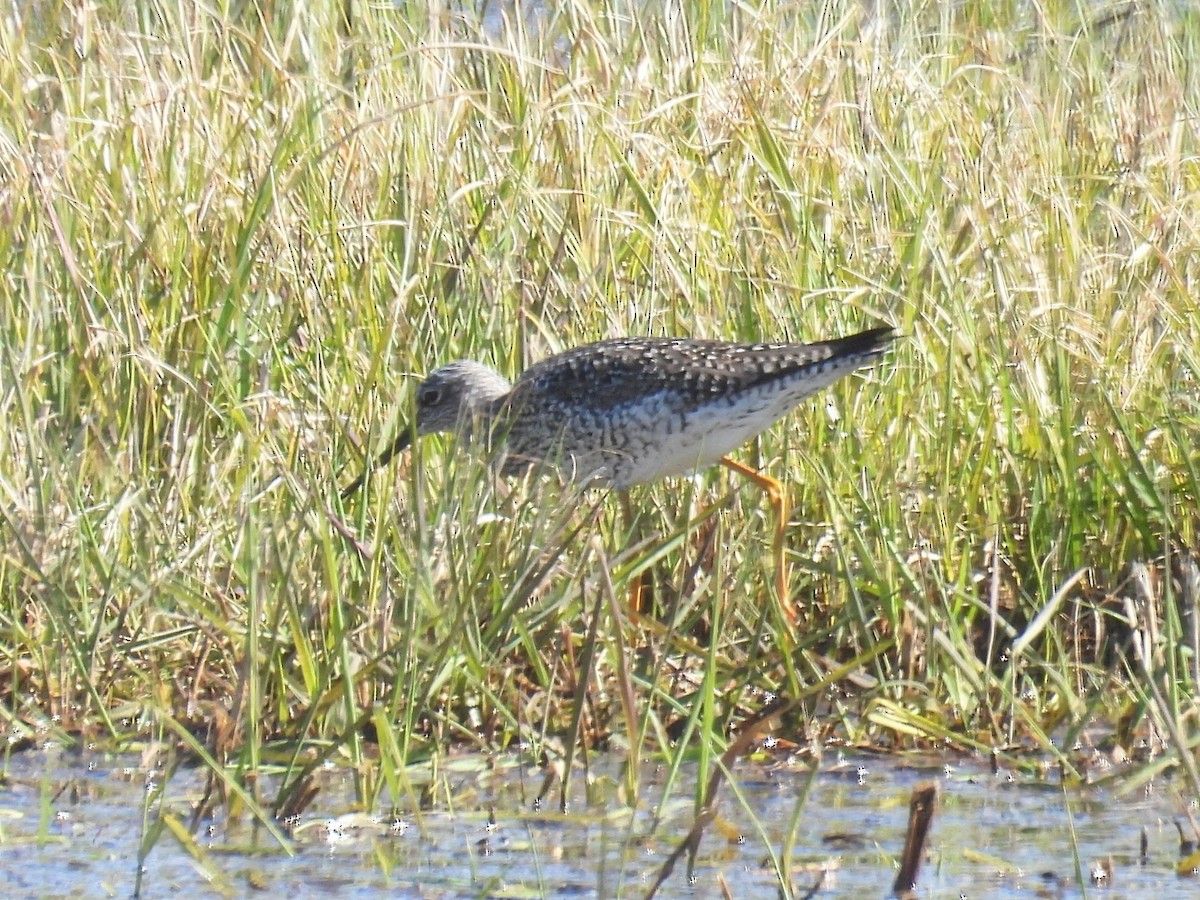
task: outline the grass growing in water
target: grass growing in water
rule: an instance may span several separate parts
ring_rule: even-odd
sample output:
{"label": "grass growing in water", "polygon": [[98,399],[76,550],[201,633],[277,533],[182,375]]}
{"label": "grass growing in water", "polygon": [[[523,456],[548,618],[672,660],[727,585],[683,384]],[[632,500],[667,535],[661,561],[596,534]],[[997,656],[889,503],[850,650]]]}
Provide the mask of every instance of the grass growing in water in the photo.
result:
{"label": "grass growing in water", "polygon": [[[459,742],[489,750],[523,744],[564,772],[595,746],[715,765],[733,730],[769,691],[798,701],[778,733],[799,740],[978,749],[1071,747],[1087,723],[1110,723],[1124,748],[1169,733],[1172,753],[1191,767],[1197,643],[1200,348],[1196,58],[1200,20],[1186,5],[1137,4],[1089,21],[1086,6],[1001,2],[900,6],[884,18],[857,3],[615,10],[572,3],[552,48],[478,40],[408,7],[278,8],[217,14],[199,6],[42,3],[2,23],[0,251],[0,515],[0,709],[9,737],[181,742],[214,767],[216,792],[280,814],[304,808],[307,773],[331,759],[354,771],[362,804],[418,802],[405,768]],[[772,603],[767,503],[719,471],[634,492],[635,523],[602,496],[535,482],[499,491],[478,464],[433,438],[345,505],[337,490],[405,419],[411,376],[458,355],[482,358],[508,374],[574,343],[630,333],[809,341],[884,321],[907,335],[873,372],[841,383],[740,454],[788,482],[794,511],[788,541],[801,627],[790,631]],[[620,599],[648,571],[658,613],[631,624]],[[282,771],[278,796],[256,796],[252,772]]]}

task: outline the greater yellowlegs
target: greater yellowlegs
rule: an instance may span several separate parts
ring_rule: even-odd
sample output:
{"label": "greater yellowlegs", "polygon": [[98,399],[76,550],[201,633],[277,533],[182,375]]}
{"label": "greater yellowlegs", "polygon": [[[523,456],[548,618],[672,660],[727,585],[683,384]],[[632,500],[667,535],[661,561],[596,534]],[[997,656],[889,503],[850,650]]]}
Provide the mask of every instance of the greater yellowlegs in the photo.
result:
{"label": "greater yellowlegs", "polygon": [[[512,383],[482,363],[462,360],[438,368],[417,387],[416,429],[404,429],[374,466],[382,466],[408,446],[412,436],[450,431],[488,449],[505,475],[537,465],[550,465],[571,481],[599,484],[622,490],[721,462],[749,476],[767,490],[780,516],[777,539],[779,600],[785,603],[786,580],[782,568],[782,534],[786,503],[779,483],[724,456],[787,414],[803,399],[877,357],[892,339],[892,329],[884,327],[837,339],[808,344],[782,343],[754,344],[692,339],[630,338],[601,341],[565,351],[535,364]],[[342,491],[345,498],[361,486],[370,469]]]}

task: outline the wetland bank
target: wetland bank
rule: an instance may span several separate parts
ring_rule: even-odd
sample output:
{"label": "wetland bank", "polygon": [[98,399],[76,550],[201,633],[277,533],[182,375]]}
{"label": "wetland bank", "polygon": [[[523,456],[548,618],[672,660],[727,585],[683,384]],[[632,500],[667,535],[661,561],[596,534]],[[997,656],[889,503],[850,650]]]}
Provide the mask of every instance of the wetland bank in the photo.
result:
{"label": "wetland bank", "polygon": [[[885,894],[903,841],[914,753],[942,796],[918,890],[1020,895],[1043,853],[1055,892],[1090,893],[1100,870],[1131,891],[1185,895],[1195,801],[1200,400],[1198,14],[1186,4],[867,3],[565,4],[538,34],[481,36],[430,6],[117,4],[26,4],[0,19],[0,724],[8,740],[0,847],[35,894],[79,889],[160,896],[201,876],[217,891],[382,888],[445,895],[645,894],[669,853],[703,820],[694,871],[681,861],[660,892],[803,894],[817,881],[808,864],[840,858],[828,895]],[[451,441],[431,437],[344,502],[338,489],[410,422],[415,380],[450,358],[479,358],[509,377],[567,347],[623,335],[806,341],[852,332],[869,320],[903,334],[879,366],[835,385],[736,455],[786,484],[791,508],[782,539],[791,622],[779,597],[770,507],[759,492],[718,471],[633,490],[629,503],[544,478],[502,483]],[[838,757],[881,773],[878,793],[848,782]]]}

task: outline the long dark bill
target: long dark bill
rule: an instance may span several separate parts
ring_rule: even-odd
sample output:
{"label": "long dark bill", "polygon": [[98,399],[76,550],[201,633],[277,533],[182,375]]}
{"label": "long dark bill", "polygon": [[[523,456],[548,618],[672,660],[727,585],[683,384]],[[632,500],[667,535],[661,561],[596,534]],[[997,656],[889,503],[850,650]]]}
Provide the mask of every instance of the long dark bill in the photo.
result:
{"label": "long dark bill", "polygon": [[385,466],[396,456],[408,448],[412,440],[411,429],[404,427],[388,449],[378,456],[374,462],[366,467],[361,475],[352,482],[340,493],[343,500],[355,493],[364,483],[371,472]]}

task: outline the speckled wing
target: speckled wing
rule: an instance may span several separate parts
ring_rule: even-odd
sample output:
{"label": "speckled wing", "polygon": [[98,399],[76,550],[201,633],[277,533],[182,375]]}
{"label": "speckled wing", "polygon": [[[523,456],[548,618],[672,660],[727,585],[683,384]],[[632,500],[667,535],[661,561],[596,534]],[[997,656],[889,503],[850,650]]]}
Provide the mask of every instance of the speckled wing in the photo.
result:
{"label": "speckled wing", "polygon": [[709,465],[778,419],[803,399],[879,353],[891,337],[886,327],[831,341],[809,344],[747,344],[679,339],[634,338],[599,342],[556,355],[528,369],[505,398],[496,423],[504,433],[504,473],[515,473],[545,460],[571,481],[594,481],[621,489]]}
{"label": "speckled wing", "polygon": [[622,407],[642,403],[655,394],[667,394],[666,405],[678,412],[814,367],[835,360],[852,367],[882,352],[892,338],[892,328],[877,328],[844,338],[808,344],[751,344],[683,339],[634,338],[610,340],[576,348],[546,359],[526,370],[515,385],[509,401],[513,412],[559,406],[561,415],[605,416]]}

